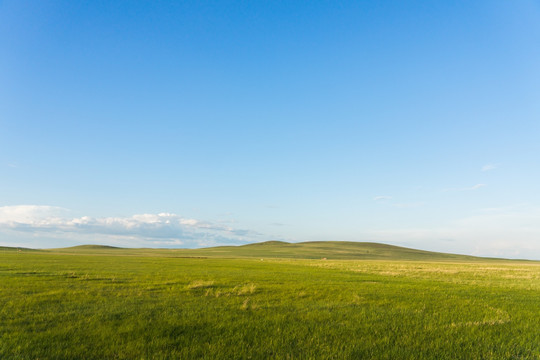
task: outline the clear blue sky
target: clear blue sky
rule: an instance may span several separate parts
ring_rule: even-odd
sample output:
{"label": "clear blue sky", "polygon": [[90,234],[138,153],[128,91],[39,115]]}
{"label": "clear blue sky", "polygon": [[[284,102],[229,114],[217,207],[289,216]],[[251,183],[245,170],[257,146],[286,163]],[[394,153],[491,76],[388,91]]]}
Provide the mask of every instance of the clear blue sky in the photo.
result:
{"label": "clear blue sky", "polygon": [[540,259],[540,1],[404,1],[254,2],[14,1],[0,1],[0,245],[46,247],[93,243],[129,246],[188,247],[278,239],[288,241],[331,240],[376,241],[431,250]]}

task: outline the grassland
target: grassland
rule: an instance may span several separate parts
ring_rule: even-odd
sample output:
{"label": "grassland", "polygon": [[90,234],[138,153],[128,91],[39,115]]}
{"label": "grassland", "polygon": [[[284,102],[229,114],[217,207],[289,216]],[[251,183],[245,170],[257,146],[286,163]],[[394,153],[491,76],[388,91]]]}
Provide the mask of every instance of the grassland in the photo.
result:
{"label": "grassland", "polygon": [[122,249],[92,246],[41,251],[0,249],[0,359],[307,359],[311,358],[338,359],[540,359],[540,263],[476,258],[423,252],[374,244],[328,243],[286,244],[273,242],[259,245],[193,250]]}

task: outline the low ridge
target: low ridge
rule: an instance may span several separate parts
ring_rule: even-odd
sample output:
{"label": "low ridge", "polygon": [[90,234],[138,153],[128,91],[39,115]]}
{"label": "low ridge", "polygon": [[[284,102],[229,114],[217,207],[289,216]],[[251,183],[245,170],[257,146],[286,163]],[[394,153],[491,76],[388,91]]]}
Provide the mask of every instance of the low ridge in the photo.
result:
{"label": "low ridge", "polygon": [[26,251],[24,252],[31,251],[39,251],[41,250],[28,248],[22,247],[14,247],[0,246],[0,251]]}
{"label": "low ridge", "polygon": [[276,258],[333,259],[345,260],[349,259],[382,260],[464,260],[483,259],[471,256],[425,251],[385,244],[368,242],[319,241],[304,242],[298,243],[290,243],[279,241],[266,241],[268,242],[257,243],[238,246],[223,246],[211,248],[186,250],[194,255],[203,256],[219,255],[221,257],[243,257]]}
{"label": "low ridge", "polygon": [[104,245],[83,245],[65,248],[46,250],[51,252],[77,254],[90,254],[101,255],[182,257],[201,258],[261,258],[317,259],[338,260],[389,260],[434,261],[472,261],[503,260],[505,259],[486,258],[421,250],[379,243],[367,242],[319,241],[292,243],[281,241],[268,241],[264,242],[233,246],[223,246],[194,249],[180,249],[122,248]]}
{"label": "low ridge", "polygon": [[120,250],[124,248],[106,245],[79,245],[77,246],[76,246],[64,248],[62,249],[79,249],[83,250],[87,249],[88,250],[97,250],[101,249],[105,250],[118,249]]}

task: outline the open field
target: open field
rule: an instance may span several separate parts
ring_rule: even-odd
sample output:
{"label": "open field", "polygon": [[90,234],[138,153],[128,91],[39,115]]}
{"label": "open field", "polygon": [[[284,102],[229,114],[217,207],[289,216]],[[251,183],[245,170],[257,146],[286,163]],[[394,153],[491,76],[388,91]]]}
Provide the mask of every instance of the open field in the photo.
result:
{"label": "open field", "polygon": [[303,245],[269,243],[235,248],[184,250],[118,249],[95,246],[41,251],[0,249],[0,359],[159,359],[172,358],[243,359],[366,358],[389,359],[540,359],[540,262],[508,261],[438,254],[372,244],[330,243],[310,243]]}

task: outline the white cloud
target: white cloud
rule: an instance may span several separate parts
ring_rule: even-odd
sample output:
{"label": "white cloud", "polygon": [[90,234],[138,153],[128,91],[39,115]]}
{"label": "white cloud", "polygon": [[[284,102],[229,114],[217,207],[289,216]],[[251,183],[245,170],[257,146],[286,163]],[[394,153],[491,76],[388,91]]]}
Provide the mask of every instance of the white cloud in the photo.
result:
{"label": "white cloud", "polygon": [[382,195],[384,196],[375,196],[373,199],[373,200],[378,201],[387,200],[391,200],[392,198],[392,196]]}
{"label": "white cloud", "polygon": [[464,190],[476,190],[478,189],[486,186],[486,184],[485,184],[479,183],[481,184],[477,184],[469,188],[465,188]]}
{"label": "white cloud", "polygon": [[472,191],[477,190],[488,185],[481,183],[480,183],[473,186],[460,188],[450,188],[444,189],[442,190],[446,192],[455,191]]}
{"label": "white cloud", "polygon": [[483,166],[482,165],[481,171],[484,171],[482,172],[493,170],[497,168],[497,165],[495,164],[487,164]]}
{"label": "white cloud", "polygon": [[193,247],[211,244],[213,245],[239,243],[259,240],[260,234],[251,230],[237,229],[224,225],[187,218],[172,213],[146,214],[138,214],[127,217],[69,217],[69,211],[60,207],[29,205],[0,207],[0,230],[53,238],[64,238],[68,237],[85,241],[100,242],[102,239],[126,246],[157,246],[161,245]]}
{"label": "white cloud", "polygon": [[535,208],[523,206],[506,208],[492,209],[485,209],[472,216],[461,218],[446,226],[417,228],[408,228],[372,231],[365,234],[364,236],[374,241],[386,242],[430,250],[484,256],[517,258],[540,259],[540,208]]}
{"label": "white cloud", "polygon": [[6,206],[0,207],[0,224],[8,224],[12,223],[14,225],[18,223],[39,223],[47,219],[57,218],[67,211],[67,209],[51,206],[29,205],[18,205],[16,206]]}

